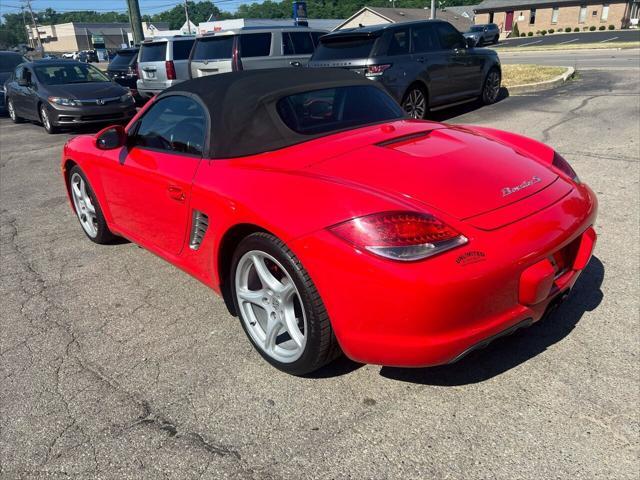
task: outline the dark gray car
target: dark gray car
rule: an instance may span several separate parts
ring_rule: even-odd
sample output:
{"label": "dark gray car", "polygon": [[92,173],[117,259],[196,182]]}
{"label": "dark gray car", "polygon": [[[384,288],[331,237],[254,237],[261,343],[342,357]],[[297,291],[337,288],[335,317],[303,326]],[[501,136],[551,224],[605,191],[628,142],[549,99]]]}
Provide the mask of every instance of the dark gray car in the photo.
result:
{"label": "dark gray car", "polygon": [[4,93],[4,84],[18,65],[28,61],[25,57],[18,53],[9,51],[0,51],[0,109],[4,109],[6,104]]}
{"label": "dark gray car", "polygon": [[339,31],[323,36],[309,63],[308,67],[336,67],[350,69],[384,85],[387,89],[400,103],[408,114],[415,118],[425,118],[429,111],[465,102],[480,97],[486,105],[497,101],[501,82],[501,67],[497,53],[489,49],[475,48],[465,40],[461,33],[446,21],[430,20],[380,26],[375,26]]}
{"label": "dark gray car", "polygon": [[41,122],[47,132],[52,133],[60,127],[94,123],[124,123],[131,119],[136,113],[135,103],[131,91],[111,81],[99,70],[91,65],[75,61],[61,60],[47,61],[24,63],[16,67],[5,86],[7,109],[10,117],[17,124],[23,119]]}
{"label": "dark gray car", "polygon": [[473,40],[476,46],[480,46],[488,44],[498,44],[500,33],[498,26],[492,23],[490,24],[480,24],[471,26],[469,30],[462,35],[466,38],[469,38]]}

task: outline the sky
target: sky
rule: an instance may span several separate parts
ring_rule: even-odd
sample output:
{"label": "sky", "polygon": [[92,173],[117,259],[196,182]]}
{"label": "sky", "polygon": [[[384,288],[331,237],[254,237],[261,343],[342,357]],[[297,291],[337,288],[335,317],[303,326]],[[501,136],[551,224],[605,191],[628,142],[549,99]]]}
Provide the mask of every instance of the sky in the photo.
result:
{"label": "sky", "polygon": [[[126,12],[126,0],[31,0],[32,7],[35,11],[50,8],[60,12],[76,10],[115,11]],[[139,0],[140,8],[142,14],[154,14],[171,8],[177,4],[183,4],[182,0]],[[235,11],[240,4],[258,2],[261,0],[211,0],[222,10],[231,11]],[[23,4],[23,0],[0,0],[0,12],[19,11],[19,6]]]}

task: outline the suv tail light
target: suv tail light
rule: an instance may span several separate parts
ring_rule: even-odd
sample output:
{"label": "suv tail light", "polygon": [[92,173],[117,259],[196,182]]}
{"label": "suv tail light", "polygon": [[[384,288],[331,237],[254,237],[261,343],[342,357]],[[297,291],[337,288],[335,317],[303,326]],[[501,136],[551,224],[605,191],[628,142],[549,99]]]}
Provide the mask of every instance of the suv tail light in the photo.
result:
{"label": "suv tail light", "polygon": [[137,64],[136,66],[138,78],[141,80],[145,79],[144,78],[142,72],[142,68],[141,70],[140,64]]}
{"label": "suv tail light", "polygon": [[552,164],[553,166],[568,176],[577,183],[581,183],[576,173],[570,165],[561,155],[554,151],[554,156]]}
{"label": "suv tail light", "polygon": [[177,78],[176,75],[175,66],[173,61],[170,60],[165,62],[166,74],[168,80],[174,80]]}
{"label": "suv tail light", "polygon": [[243,69],[242,61],[240,57],[239,48],[238,43],[239,45],[239,39],[236,37],[233,48],[232,57],[232,71],[242,71]]}
{"label": "suv tail light", "polygon": [[366,70],[365,72],[365,76],[369,77],[373,77],[382,75],[387,69],[391,67],[391,64],[381,64],[379,65],[369,65]]}
{"label": "suv tail light", "polygon": [[430,214],[410,212],[382,212],[352,219],[329,228],[332,233],[359,248],[389,259],[404,261],[414,261],[426,258],[464,244],[468,242],[467,238],[445,223]]}

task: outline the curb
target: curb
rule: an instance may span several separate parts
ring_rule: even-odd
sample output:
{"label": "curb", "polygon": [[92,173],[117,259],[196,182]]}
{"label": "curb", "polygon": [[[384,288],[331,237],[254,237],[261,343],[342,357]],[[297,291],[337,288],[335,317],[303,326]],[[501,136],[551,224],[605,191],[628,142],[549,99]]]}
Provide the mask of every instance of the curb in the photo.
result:
{"label": "curb", "polygon": [[575,67],[564,67],[566,68],[565,72],[547,81],[519,85],[508,87],[506,87],[510,95],[518,95],[528,93],[532,93],[552,89],[564,84],[575,75]]}

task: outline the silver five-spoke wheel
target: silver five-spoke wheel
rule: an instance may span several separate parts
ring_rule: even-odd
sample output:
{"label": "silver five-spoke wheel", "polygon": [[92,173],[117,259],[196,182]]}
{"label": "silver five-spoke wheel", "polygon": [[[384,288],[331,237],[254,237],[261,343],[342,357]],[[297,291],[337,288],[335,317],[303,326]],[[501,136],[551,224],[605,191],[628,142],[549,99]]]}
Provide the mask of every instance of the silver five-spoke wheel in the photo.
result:
{"label": "silver five-spoke wheel", "polygon": [[419,88],[413,88],[406,96],[402,105],[405,111],[411,118],[418,119],[424,119],[427,108],[426,94]]}
{"label": "silver five-spoke wheel", "polygon": [[71,176],[71,193],[76,212],[83,228],[90,237],[95,238],[98,233],[98,227],[96,211],[95,207],[88,192],[87,185],[81,175],[76,172]]}
{"label": "silver five-spoke wheel", "polygon": [[290,363],[299,359],[304,352],[307,339],[306,334],[308,329],[306,316],[299,292],[287,271],[274,257],[262,251],[252,250],[244,254],[239,260],[235,276],[235,290],[241,318],[254,343],[268,356],[279,362]]}

